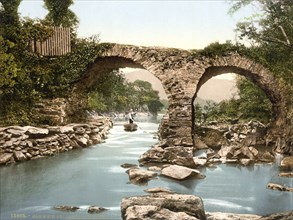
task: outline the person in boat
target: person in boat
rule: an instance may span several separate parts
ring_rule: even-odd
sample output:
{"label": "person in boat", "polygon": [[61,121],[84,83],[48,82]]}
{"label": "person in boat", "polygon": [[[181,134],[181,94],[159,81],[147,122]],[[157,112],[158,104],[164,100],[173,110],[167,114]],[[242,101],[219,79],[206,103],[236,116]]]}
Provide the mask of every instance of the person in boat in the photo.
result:
{"label": "person in boat", "polygon": [[134,116],[135,114],[131,108],[128,114],[128,116],[129,124],[133,124],[134,120]]}

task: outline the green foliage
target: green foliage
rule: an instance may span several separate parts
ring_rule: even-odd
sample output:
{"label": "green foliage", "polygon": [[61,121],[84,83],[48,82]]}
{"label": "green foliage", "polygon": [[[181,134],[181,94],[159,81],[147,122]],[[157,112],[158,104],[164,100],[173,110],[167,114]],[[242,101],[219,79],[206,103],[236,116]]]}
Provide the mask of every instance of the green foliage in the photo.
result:
{"label": "green foliage", "polygon": [[19,117],[19,123],[31,123],[30,113],[34,102],[41,98],[47,98],[62,97],[66,96],[74,84],[81,76],[89,64],[95,60],[99,53],[98,38],[94,37],[87,39],[79,39],[74,42],[71,53],[65,56],[56,58],[41,57],[30,52],[30,46],[29,42],[34,39],[44,40],[52,34],[52,30],[48,26],[48,22],[26,18],[19,19],[17,11],[20,1],[12,1],[0,0],[0,29],[1,33],[0,40],[0,99],[1,103],[0,116],[3,120],[0,122],[3,124],[16,123]]}
{"label": "green foliage", "polygon": [[250,81],[243,77],[238,77],[237,81],[237,85],[239,97],[235,97],[230,100],[225,100],[216,105],[215,105],[208,109],[207,116],[208,120],[230,121],[231,120],[241,120],[248,121],[253,119],[260,121],[264,123],[268,123],[270,121],[272,112],[272,105],[269,100],[261,89],[257,87]]}
{"label": "green foliage", "polygon": [[82,39],[77,39],[72,49],[71,53],[53,60],[49,64],[49,69],[52,69],[53,72],[52,75],[53,78],[47,85],[49,91],[50,97],[62,97],[66,96],[73,86],[80,78],[90,64],[94,62],[98,56],[102,48],[99,44],[99,40],[98,36],[91,36],[93,37]]}
{"label": "green foliage", "polygon": [[7,40],[5,40],[1,35],[0,38],[0,95],[4,93],[4,90],[8,91],[9,89],[10,88],[14,86],[16,82],[16,78],[18,75],[19,69],[16,62],[14,55],[10,53],[7,53],[9,49],[11,49],[14,45],[13,43]]}
{"label": "green foliage", "polygon": [[154,90],[153,90],[152,86],[149,82],[140,80],[137,80],[133,83],[136,90],[137,92],[138,90],[137,97],[138,101],[139,99],[139,108],[143,109],[146,104],[148,111],[150,111],[150,113],[156,116],[159,111],[161,110],[164,105],[160,102],[159,93],[158,91]]}
{"label": "green foliage", "polygon": [[44,0],[45,6],[44,4],[45,7],[49,12],[45,18],[49,23],[50,24],[54,26],[71,27],[71,28],[76,29],[76,28],[78,24],[78,19],[72,10],[68,8],[73,4],[73,0]]}
{"label": "green foliage", "polygon": [[1,5],[0,6],[0,15],[1,21],[0,19],[0,24],[9,25],[18,25],[19,23],[19,21],[18,8],[22,0],[0,0]]}
{"label": "green foliage", "polygon": [[244,78],[239,78],[237,81],[237,86],[239,90],[239,96],[240,96],[239,100],[240,100],[238,109],[242,114],[241,118],[248,119],[257,119],[264,122],[268,122],[271,118],[271,114],[272,106],[270,102],[262,90],[254,85],[252,82]]}
{"label": "green foliage", "polygon": [[197,55],[211,57],[227,55],[231,53],[240,52],[238,51],[245,50],[245,47],[242,45],[236,44],[238,45],[233,44],[229,41],[225,42],[227,43],[222,44],[218,42],[215,42],[208,45],[208,46],[201,50],[199,50],[195,52]]}
{"label": "green foliage", "polygon": [[129,83],[123,75],[117,71],[113,71],[113,72],[100,76],[96,84],[93,89],[88,95],[88,109],[93,110],[100,112],[105,112],[118,111],[122,112],[127,111],[130,109],[137,109],[141,110],[150,111],[153,115],[157,115],[157,112],[164,106],[159,100],[158,92],[154,90],[149,82],[138,80],[133,83]]}
{"label": "green foliage", "polygon": [[[241,0],[237,2],[233,2],[231,12],[235,13],[243,7],[250,4],[256,4],[258,8],[257,12],[258,13],[242,22],[238,22],[236,30],[239,36],[239,41],[243,40],[251,43],[252,47],[249,51],[253,51],[248,54],[248,58],[253,53],[253,58],[258,57],[257,61],[259,61],[272,71],[275,76],[279,79],[279,85],[282,90],[286,104],[289,109],[293,107],[292,94],[293,96],[293,61],[293,5],[291,0],[277,0],[273,1],[269,0],[260,0],[256,1],[246,0]],[[288,109],[288,120],[292,120],[292,116],[291,117]]]}
{"label": "green foliage", "polygon": [[20,26],[20,24],[18,12],[18,8],[21,2],[21,0],[0,0],[0,32],[3,37],[7,40],[12,41],[10,42],[16,43],[19,34],[18,29]]}
{"label": "green foliage", "polygon": [[125,111],[133,107],[130,106],[137,104],[132,100],[132,96],[135,92],[133,86],[129,83],[127,83],[125,78],[122,74],[117,71],[113,71],[113,72],[106,74],[100,76],[95,86],[93,86],[92,90],[88,95],[88,108],[100,112],[121,111]]}

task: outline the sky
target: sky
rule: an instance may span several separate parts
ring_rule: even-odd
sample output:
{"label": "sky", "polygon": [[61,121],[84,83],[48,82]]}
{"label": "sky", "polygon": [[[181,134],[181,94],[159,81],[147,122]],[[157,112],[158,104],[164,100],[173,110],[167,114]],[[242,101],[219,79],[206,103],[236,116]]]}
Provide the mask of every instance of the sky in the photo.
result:
{"label": "sky", "polygon": [[[219,41],[221,44],[227,40],[234,42],[236,37],[234,31],[237,22],[254,13],[253,8],[248,7],[241,10],[232,16],[227,13],[230,7],[229,0],[191,0],[187,1],[181,0],[175,0],[171,1],[163,0],[130,0],[126,1],[120,0],[75,0],[73,5],[70,9],[76,14],[80,21],[78,31],[78,37],[89,37],[93,35],[99,35],[102,42],[107,42],[145,46],[156,46],[187,49],[201,49],[213,42]],[[22,16],[28,16],[32,18],[44,18],[47,13],[47,9],[44,9],[42,0],[23,0],[18,10]]]}

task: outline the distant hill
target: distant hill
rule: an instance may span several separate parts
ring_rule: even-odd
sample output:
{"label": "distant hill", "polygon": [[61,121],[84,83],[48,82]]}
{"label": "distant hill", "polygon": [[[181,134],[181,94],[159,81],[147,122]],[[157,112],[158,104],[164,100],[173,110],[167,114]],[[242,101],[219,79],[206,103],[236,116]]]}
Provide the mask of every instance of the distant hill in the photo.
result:
{"label": "distant hill", "polygon": [[[233,93],[236,93],[235,85],[235,81],[233,80],[221,79],[216,78],[212,78],[203,85],[200,90],[197,96],[199,98],[201,98],[201,100],[211,100],[217,102],[219,102],[226,99],[231,99],[233,95]],[[152,74],[146,70],[141,69],[130,72],[125,73],[126,78],[129,82],[133,82],[138,79],[141,80],[147,81],[151,83],[153,87],[153,89],[159,91],[159,95],[161,99],[167,99],[167,97],[161,83],[159,79],[158,79]]]}
{"label": "distant hill", "polygon": [[237,93],[237,91],[234,80],[230,80],[222,79],[212,78],[203,85],[200,89],[197,95],[199,97],[206,100],[212,100],[218,103],[219,102],[223,100],[228,100],[232,98],[234,93],[235,94]]}

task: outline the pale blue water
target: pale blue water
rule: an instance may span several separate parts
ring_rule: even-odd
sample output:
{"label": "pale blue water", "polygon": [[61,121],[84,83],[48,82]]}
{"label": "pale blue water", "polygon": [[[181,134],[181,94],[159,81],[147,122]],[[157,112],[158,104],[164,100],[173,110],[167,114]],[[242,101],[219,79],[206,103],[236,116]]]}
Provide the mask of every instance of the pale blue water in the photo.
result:
{"label": "pale blue water", "polygon": [[[120,202],[123,197],[145,194],[143,190],[147,188],[158,187],[167,187],[175,192],[198,195],[202,197],[206,211],[216,211],[242,213],[250,213],[263,215],[281,211],[291,210],[293,206],[293,193],[274,191],[265,188],[268,182],[292,184],[292,179],[277,177],[276,167],[272,165],[256,165],[248,168],[239,166],[221,165],[216,168],[206,168],[201,171],[208,177],[201,180],[174,181],[163,177],[150,181],[148,186],[138,186],[128,183],[128,176],[120,165],[124,163],[137,163],[138,157],[157,142],[152,133],[158,130],[158,124],[144,122],[139,124],[139,129],[134,133],[125,132],[121,124],[115,125],[111,131],[106,142],[90,148],[63,153],[54,157],[21,163],[0,168],[0,219],[98,219],[102,220],[115,219],[120,219]],[[51,208],[57,205],[70,205],[81,206],[82,209],[73,213],[56,211]],[[99,214],[87,214],[87,208],[91,205],[96,205],[110,209]]]}

